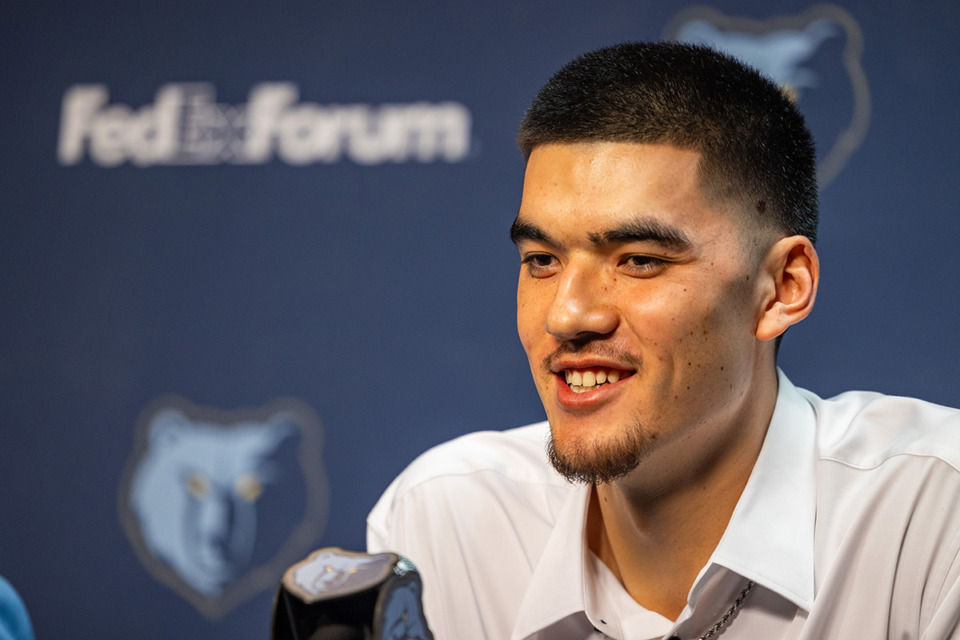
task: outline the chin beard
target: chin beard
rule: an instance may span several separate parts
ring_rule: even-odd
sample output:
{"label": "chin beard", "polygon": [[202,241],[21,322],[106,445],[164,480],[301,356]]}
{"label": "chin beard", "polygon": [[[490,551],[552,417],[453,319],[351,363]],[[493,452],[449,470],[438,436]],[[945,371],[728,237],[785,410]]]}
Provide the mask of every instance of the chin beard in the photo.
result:
{"label": "chin beard", "polygon": [[598,438],[589,446],[582,442],[558,450],[554,438],[550,438],[547,447],[547,453],[552,466],[568,480],[575,483],[594,484],[603,484],[610,483],[627,475],[637,468],[646,454],[651,438],[637,425],[613,442],[600,442]]}

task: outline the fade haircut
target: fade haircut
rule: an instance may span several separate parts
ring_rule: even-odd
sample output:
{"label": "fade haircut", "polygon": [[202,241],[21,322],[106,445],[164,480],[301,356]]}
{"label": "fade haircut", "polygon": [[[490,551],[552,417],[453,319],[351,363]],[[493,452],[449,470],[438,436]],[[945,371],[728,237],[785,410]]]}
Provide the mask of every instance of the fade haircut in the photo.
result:
{"label": "fade haircut", "polygon": [[675,43],[626,43],[583,54],[562,68],[541,89],[526,112],[516,139],[526,159],[539,144],[601,141],[668,144],[701,152],[699,169],[701,185],[707,198],[740,206],[756,215],[756,220],[788,235],[802,235],[816,241],[818,211],[815,154],[812,138],[794,104],[775,84],[735,59],[705,47]]}

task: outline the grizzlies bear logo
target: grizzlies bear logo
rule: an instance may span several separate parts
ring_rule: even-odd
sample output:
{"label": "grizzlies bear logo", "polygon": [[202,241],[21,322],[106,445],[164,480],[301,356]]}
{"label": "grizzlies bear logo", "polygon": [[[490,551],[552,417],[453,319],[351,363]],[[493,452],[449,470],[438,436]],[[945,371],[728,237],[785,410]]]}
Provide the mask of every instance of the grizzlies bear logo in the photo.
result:
{"label": "grizzlies bear logo", "polygon": [[273,587],[286,566],[309,549],[322,531],[327,517],[329,493],[321,456],[320,422],[306,404],[290,399],[278,400],[260,408],[229,412],[197,407],[179,397],[164,397],[155,401],[143,412],[137,426],[136,443],[121,484],[118,507],[123,526],[144,566],[158,579],[173,588],[209,618],[219,618],[242,601]]}
{"label": "grizzlies bear logo", "polygon": [[785,16],[763,21],[730,17],[708,7],[695,7],[684,11],[673,19],[664,32],[665,39],[704,45],[732,55],[762,72],[779,85],[798,105],[813,133],[819,149],[825,149],[818,156],[818,181],[822,187],[833,180],[865,138],[870,118],[870,100],[868,84],[861,63],[863,44],[862,32],[852,16],[838,6],[818,5],[799,16]]}

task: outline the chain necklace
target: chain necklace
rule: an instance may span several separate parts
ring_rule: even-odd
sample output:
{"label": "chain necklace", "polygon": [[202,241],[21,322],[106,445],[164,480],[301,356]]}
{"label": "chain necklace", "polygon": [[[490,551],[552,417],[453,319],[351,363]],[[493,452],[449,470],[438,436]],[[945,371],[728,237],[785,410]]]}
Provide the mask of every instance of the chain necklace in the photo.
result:
{"label": "chain necklace", "polygon": [[[746,587],[741,591],[733,604],[721,618],[718,622],[711,627],[706,633],[698,638],[698,640],[707,640],[716,635],[727,626],[748,595],[755,585],[753,581],[748,581]],[[681,640],[676,636],[672,636],[667,640]]]}

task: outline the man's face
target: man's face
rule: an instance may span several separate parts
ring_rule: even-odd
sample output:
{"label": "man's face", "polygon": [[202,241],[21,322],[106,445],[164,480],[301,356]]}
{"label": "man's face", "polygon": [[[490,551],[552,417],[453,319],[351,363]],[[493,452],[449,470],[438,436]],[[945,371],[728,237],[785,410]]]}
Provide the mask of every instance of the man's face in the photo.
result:
{"label": "man's face", "polygon": [[763,359],[755,331],[763,299],[757,284],[760,260],[750,249],[753,232],[734,213],[706,203],[697,179],[698,152],[665,145],[594,142],[545,145],[535,148],[528,161],[519,215],[512,231],[523,261],[518,286],[518,331],[551,427],[554,464],[570,478],[602,483],[624,475],[657,451],[677,452],[684,463],[705,463],[714,449],[736,444],[738,423],[749,413],[750,388],[759,371],[772,370],[770,355]]}

